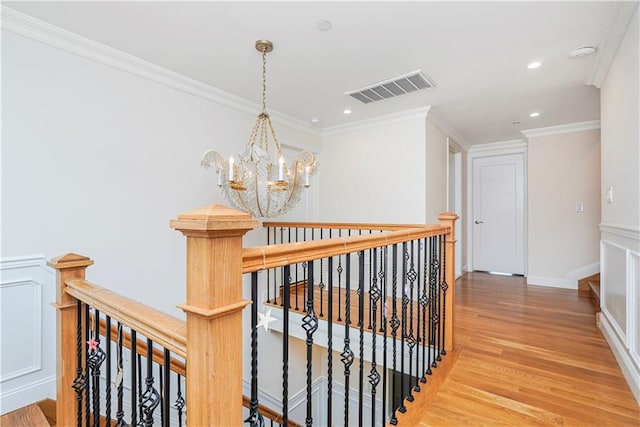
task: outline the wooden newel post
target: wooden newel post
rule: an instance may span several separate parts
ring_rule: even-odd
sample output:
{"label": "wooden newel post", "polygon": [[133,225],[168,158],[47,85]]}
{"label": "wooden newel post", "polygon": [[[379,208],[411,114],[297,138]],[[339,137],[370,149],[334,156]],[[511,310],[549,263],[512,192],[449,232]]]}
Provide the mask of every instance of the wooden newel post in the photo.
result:
{"label": "wooden newel post", "polygon": [[443,212],[438,217],[440,223],[445,226],[450,227],[450,231],[445,236],[445,241],[446,259],[441,259],[441,264],[444,269],[444,278],[448,286],[446,293],[445,320],[445,349],[448,353],[453,349],[454,339],[454,318],[455,296],[455,221],[460,217],[453,212]]}
{"label": "wooden newel post", "polygon": [[75,279],[85,279],[85,269],[93,264],[92,260],[84,256],[71,253],[49,260],[48,265],[56,270],[56,301],[54,305],[57,310],[57,330],[56,369],[57,373],[56,404],[56,423],[61,426],[74,425],[78,424],[76,418],[78,403],[74,389],[72,388],[78,366],[77,359],[77,300],[66,293],[66,282]]}
{"label": "wooden newel post", "polygon": [[188,426],[242,426],[242,311],[250,301],[242,299],[242,236],[259,225],[250,215],[219,205],[213,205],[180,214],[177,219],[171,221],[171,227],[183,233],[187,238],[187,281],[186,304],[177,306],[186,313],[187,319],[187,422]]}

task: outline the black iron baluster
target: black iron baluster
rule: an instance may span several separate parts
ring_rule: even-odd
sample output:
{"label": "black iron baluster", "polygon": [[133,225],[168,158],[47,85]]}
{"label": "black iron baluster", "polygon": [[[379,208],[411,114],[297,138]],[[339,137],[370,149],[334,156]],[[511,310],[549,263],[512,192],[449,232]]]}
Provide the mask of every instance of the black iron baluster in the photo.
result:
{"label": "black iron baluster", "polygon": [[161,426],[165,427],[164,408],[163,396],[164,384],[164,380],[163,369],[162,365],[158,365],[158,369],[159,387],[160,391],[159,398],[160,413],[161,419]]}
{"label": "black iron baluster", "polygon": [[130,353],[131,359],[131,404],[131,425],[138,425],[137,414],[138,401],[137,392],[138,389],[137,384],[137,374],[138,370],[137,365],[137,334],[135,330],[131,329],[131,349]]}
{"label": "black iron baluster", "polygon": [[88,361],[89,361],[89,345],[91,330],[91,320],[90,313],[91,309],[88,304],[85,304],[85,339],[86,345],[84,355],[85,368],[84,370],[86,374],[85,395],[85,425],[90,426],[91,408],[90,410],[91,400],[91,381],[92,375]]}
{"label": "black iron baluster", "polygon": [[416,345],[415,352],[415,358],[416,362],[415,367],[415,372],[414,379],[415,377],[414,392],[420,392],[420,379],[422,375],[420,372],[420,340],[421,336],[420,332],[421,318],[420,302],[421,292],[420,294],[421,288],[420,284],[422,263],[421,262],[422,244],[419,239],[415,241],[417,248],[417,253],[415,262],[417,269],[415,290],[416,297],[415,302],[411,305],[415,305],[416,317],[415,330],[416,328],[415,345]]}
{"label": "black iron baluster", "polygon": [[138,389],[138,416],[139,414],[138,424],[143,425],[144,419],[144,413],[142,405],[143,394],[142,389],[142,358],[141,354],[137,354],[138,363],[137,361],[138,373],[138,379],[137,383]]}
{"label": "black iron baluster", "polygon": [[106,359],[105,386],[105,421],[107,426],[111,426],[111,316],[105,316],[105,337]]}
{"label": "black iron baluster", "polygon": [[[338,305],[337,309],[338,313],[337,321],[340,322],[342,321],[341,314],[341,302],[342,280],[342,274],[343,270],[342,263],[342,255],[338,255],[338,265],[337,269],[338,275]],[[342,229],[338,229],[338,237],[341,237],[342,233]]]}
{"label": "black iron baluster", "polygon": [[444,234],[442,237],[442,258],[443,260],[441,288],[442,292],[442,326],[441,355],[446,355],[445,343],[446,326],[446,303],[447,291],[449,286],[446,280],[446,237]]}
{"label": "black iron baluster", "polygon": [[327,364],[328,368],[327,373],[327,382],[328,380],[327,391],[328,394],[327,401],[328,424],[330,427],[333,423],[332,409],[333,367],[333,342],[332,338],[333,324],[333,276],[331,273],[333,270],[333,257],[329,257],[327,261],[328,275],[328,320],[327,331],[328,335],[327,352]]}
{"label": "black iron baluster", "polygon": [[288,421],[288,381],[289,375],[288,371],[289,351],[289,311],[291,307],[290,302],[290,286],[291,282],[290,277],[290,265],[284,266],[285,275],[283,305],[283,350],[282,354],[283,370],[283,376],[282,391],[283,395],[282,400],[283,408],[282,406],[283,425],[287,425]]}
{"label": "black iron baluster", "polygon": [[100,427],[100,368],[105,359],[106,355],[100,346],[99,332],[100,312],[96,308],[94,311],[94,326],[93,337],[89,342],[88,358],[87,363],[92,373],[92,401],[93,423],[94,427]]}
{"label": "black iron baluster", "polygon": [[440,351],[441,347],[441,343],[440,339],[441,335],[440,331],[441,325],[440,319],[441,309],[440,287],[441,269],[440,263],[441,249],[441,241],[439,237],[436,241],[437,243],[437,248],[435,260],[435,266],[436,270],[437,278],[434,285],[434,296],[436,300],[435,308],[434,323],[436,328],[435,335],[436,344],[435,347],[435,358],[434,363],[437,361],[441,361]]}
{"label": "black iron baluster", "polygon": [[387,339],[388,317],[388,299],[387,292],[388,280],[387,276],[388,260],[388,245],[382,248],[384,255],[382,258],[382,263],[383,267],[381,270],[382,277],[381,281],[383,292],[382,300],[384,301],[382,307],[383,314],[382,319],[383,325],[382,329],[383,335],[383,358],[382,381],[382,421],[385,423],[387,411],[386,407],[387,401],[387,373],[388,369],[387,358]]}
{"label": "black iron baluster", "polygon": [[312,379],[313,375],[312,368],[313,336],[318,327],[318,320],[313,308],[313,278],[314,274],[313,261],[307,261],[308,266],[307,270],[308,278],[308,288],[307,311],[303,319],[302,327],[306,332],[307,358],[306,370],[307,378],[307,384],[306,391],[307,395],[306,416],[305,423],[308,427],[313,425],[312,406]]}
{"label": "black iron baluster", "polygon": [[407,265],[408,254],[407,247],[407,243],[403,242],[402,251],[403,249],[402,276],[402,293],[401,322],[401,342],[400,347],[401,351],[400,362],[401,360],[400,379],[400,389],[402,397],[398,408],[398,412],[405,413],[407,409],[404,403],[405,383],[404,379],[405,367],[405,339],[407,335],[407,306],[408,302]]}
{"label": "black iron baluster", "polygon": [[409,356],[409,367],[408,371],[409,377],[409,385],[407,392],[406,399],[411,403],[414,399],[412,392],[413,358],[415,344],[414,327],[414,302],[413,304],[414,287],[417,274],[415,270],[414,259],[415,254],[414,249],[414,241],[410,241],[410,247],[409,270],[407,274],[407,277],[409,281],[409,314],[408,316],[410,320],[409,327],[409,333],[407,337],[407,341]]}
{"label": "black iron baluster", "polygon": [[[299,265],[300,264],[296,263],[295,268],[295,311],[299,311],[298,297],[299,287],[298,267]],[[297,243],[299,241],[298,236],[298,232],[299,228],[296,228],[295,234],[296,240]]]}
{"label": "black iron baluster", "polygon": [[[368,321],[368,325],[367,327],[370,331],[372,328],[372,320],[371,303],[372,305],[371,296],[371,287],[374,277],[376,273],[372,265],[372,249],[369,249],[369,260],[368,264],[369,270],[369,289],[368,296],[369,302]],[[369,234],[373,234],[371,230],[369,230]],[[364,293],[364,288],[363,291]]]}
{"label": "black iron baluster", "polygon": [[[324,317],[323,308],[323,291],[325,287],[324,281],[323,278],[324,262],[324,258],[320,258],[320,281],[319,285],[320,293],[320,317]],[[320,240],[324,239],[323,238],[323,230],[321,227],[320,232]]]}
{"label": "black iron baluster", "polygon": [[435,248],[435,243],[434,241],[435,237],[429,237],[429,255],[430,259],[429,274],[429,282],[428,321],[428,341],[427,368],[425,373],[428,375],[432,374],[431,368],[433,357],[433,349],[434,341],[433,332],[434,330],[433,325],[434,299],[433,292],[436,274],[434,266]]}
{"label": "black iron baluster", "polygon": [[[306,262],[303,262],[302,264],[303,282],[304,280],[303,291],[303,297],[302,302],[303,308],[306,306],[307,302],[307,291],[309,284],[309,282],[307,276],[307,270],[308,266]],[[307,241],[306,234],[306,228],[303,228],[303,241],[305,242]]]}
{"label": "black iron baluster", "polygon": [[180,374],[177,374],[177,395],[175,405],[178,415],[178,425],[181,426],[183,425],[182,419],[183,417],[183,409],[186,403],[182,393],[182,386],[181,384],[182,378]]}
{"label": "black iron baluster", "polygon": [[171,362],[170,351],[164,348],[164,384],[162,396],[163,410],[163,418],[164,422],[163,427],[168,427],[170,424],[170,380],[171,368],[170,370]]}
{"label": "black iron baluster", "polygon": [[253,427],[261,426],[265,423],[262,416],[258,411],[258,335],[257,331],[258,315],[258,273],[254,271],[251,275],[251,298],[252,302],[251,309],[251,393],[249,415],[245,422]]}
{"label": "black iron baluster", "polygon": [[364,400],[363,396],[364,388],[364,373],[363,369],[364,357],[364,301],[365,259],[365,252],[360,250],[359,254],[358,291],[358,322],[360,343],[359,344],[359,399],[358,403],[359,409],[359,416],[358,425],[362,427],[363,421],[363,412]]}
{"label": "black iron baluster", "polygon": [[354,354],[350,347],[350,340],[349,336],[350,324],[350,279],[351,275],[350,260],[350,254],[346,254],[346,267],[345,296],[345,327],[344,347],[341,356],[341,360],[344,366],[344,386],[345,390],[344,397],[344,425],[349,426],[349,388],[350,368],[354,359]]}
{"label": "black iron baluster", "polygon": [[117,393],[116,427],[126,427],[126,424],[124,420],[123,399],[123,393],[124,389],[123,385],[124,381],[123,356],[123,327],[122,323],[118,322],[117,329],[117,345],[116,351],[117,363],[116,361],[117,369],[115,382]]}
{"label": "black iron baluster", "polygon": [[[270,300],[270,271],[267,271],[267,282],[266,286],[267,290],[267,294],[266,301],[269,302]],[[275,227],[269,227],[268,229],[267,227],[267,245],[270,245],[270,232],[271,228],[275,229],[274,230],[274,244],[276,243],[275,238],[276,234]]]}
{"label": "black iron baluster", "polygon": [[439,254],[439,237],[433,239],[433,256],[432,260],[433,280],[431,284],[432,324],[432,330],[431,334],[432,338],[432,360],[431,367],[433,368],[437,367],[438,334],[437,327],[438,327],[439,305],[438,289],[439,275],[439,262],[438,258]]}
{"label": "black iron baluster", "polygon": [[423,260],[422,290],[422,294],[419,300],[420,308],[422,315],[421,333],[422,351],[422,367],[421,372],[422,372],[420,380],[422,383],[426,383],[427,362],[427,351],[428,345],[426,327],[427,305],[429,302],[429,298],[427,292],[427,284],[429,280],[429,264],[430,256],[429,252],[428,239],[424,238],[422,243],[424,251]]}
{"label": "black iron baluster", "polygon": [[374,272],[370,286],[370,292],[369,292],[371,307],[372,328],[371,343],[372,348],[371,363],[371,368],[368,377],[371,388],[371,425],[375,425],[376,405],[376,400],[377,386],[380,381],[380,375],[377,370],[376,352],[377,324],[377,310],[378,302],[380,299],[380,292],[377,281],[377,254],[378,248],[374,248],[370,259],[371,265],[371,270]]}
{"label": "black iron baluster", "polygon": [[[394,374],[397,372],[397,334],[400,323],[397,316],[397,275],[398,249],[397,244],[394,244],[392,248],[392,315],[390,323],[391,327],[391,333],[393,338],[392,343],[392,367]],[[396,414],[396,407],[394,401],[392,411],[392,415],[390,421],[391,425],[397,425],[398,421]],[[392,396],[398,396],[396,382],[394,378],[392,386]]]}
{"label": "black iron baluster", "polygon": [[83,341],[82,337],[83,327],[83,320],[82,316],[83,310],[83,305],[81,301],[77,299],[76,308],[76,319],[77,323],[76,330],[76,353],[77,361],[76,376],[73,382],[72,387],[76,393],[77,405],[77,411],[76,418],[78,427],[82,426],[83,393],[86,383],[86,379],[83,373],[82,365],[83,357]]}
{"label": "black iron baluster", "polygon": [[143,420],[145,427],[153,426],[153,413],[159,404],[160,397],[158,391],[153,386],[154,382],[153,371],[153,343],[151,339],[147,338],[147,351],[146,378],[145,382],[146,388],[145,392],[141,395],[142,401],[142,414],[145,416]]}

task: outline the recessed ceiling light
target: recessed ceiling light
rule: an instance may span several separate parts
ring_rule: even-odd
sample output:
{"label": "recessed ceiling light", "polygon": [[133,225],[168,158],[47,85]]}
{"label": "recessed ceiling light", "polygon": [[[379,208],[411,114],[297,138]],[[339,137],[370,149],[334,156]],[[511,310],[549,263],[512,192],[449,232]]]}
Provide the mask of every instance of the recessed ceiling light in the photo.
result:
{"label": "recessed ceiling light", "polygon": [[322,20],[318,22],[317,26],[318,30],[325,32],[330,30],[332,28],[332,24],[330,21],[326,20]]}
{"label": "recessed ceiling light", "polygon": [[533,112],[528,115],[532,118],[535,118],[540,116],[540,113],[538,112]]}
{"label": "recessed ceiling light", "polygon": [[584,46],[576,49],[568,54],[569,56],[570,57],[574,59],[584,57],[594,53],[597,49],[597,47],[593,46]]}
{"label": "recessed ceiling light", "polygon": [[320,119],[317,117],[313,117],[309,119],[312,124],[316,124],[320,123]]}
{"label": "recessed ceiling light", "polygon": [[342,112],[346,115],[348,115],[352,113],[353,112],[349,109],[346,109]]}
{"label": "recessed ceiling light", "polygon": [[527,66],[528,69],[534,69],[539,68],[542,64],[542,63],[537,61],[529,64]]}

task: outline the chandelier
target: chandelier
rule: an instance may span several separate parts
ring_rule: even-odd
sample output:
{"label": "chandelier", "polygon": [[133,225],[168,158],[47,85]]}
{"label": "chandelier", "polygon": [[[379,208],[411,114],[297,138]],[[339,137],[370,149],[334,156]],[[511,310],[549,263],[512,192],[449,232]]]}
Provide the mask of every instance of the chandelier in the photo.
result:
{"label": "chandelier", "polygon": [[204,154],[200,165],[206,168],[215,167],[217,172],[217,183],[225,196],[234,207],[257,217],[276,217],[288,212],[297,204],[301,197],[302,189],[310,187],[310,177],[317,172],[317,160],[312,152],[305,150],[301,151],[288,167],[286,163],[269,115],[266,109],[266,53],[273,51],[273,44],[267,40],[258,40],[255,45],[257,50],[262,53],[262,109],[250,134],[249,139],[243,151],[226,159],[214,150],[208,150]]}

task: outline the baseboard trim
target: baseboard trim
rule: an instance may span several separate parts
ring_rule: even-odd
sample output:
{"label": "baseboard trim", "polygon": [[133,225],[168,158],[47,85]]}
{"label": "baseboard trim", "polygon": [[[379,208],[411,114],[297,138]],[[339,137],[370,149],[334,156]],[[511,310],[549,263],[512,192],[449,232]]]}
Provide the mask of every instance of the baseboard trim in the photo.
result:
{"label": "baseboard trim", "polygon": [[56,380],[56,376],[51,376],[9,391],[5,393],[0,393],[0,416],[25,406],[25,402],[35,402],[50,398],[55,398]]}
{"label": "baseboard trim", "polygon": [[549,287],[569,289],[578,289],[577,282],[575,284],[571,283],[566,279],[562,278],[547,277],[541,276],[527,276],[527,285],[533,285]]}
{"label": "baseboard trim", "polygon": [[637,402],[640,406],[640,367],[635,365],[623,343],[613,327],[606,311],[602,310],[600,317],[600,330],[608,343],[621,370]]}

